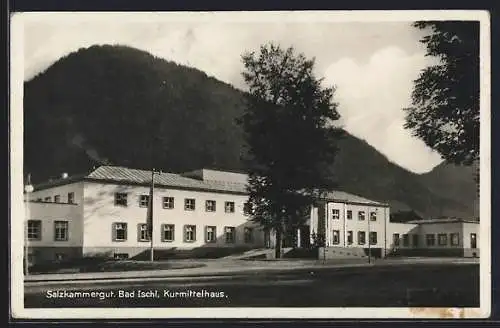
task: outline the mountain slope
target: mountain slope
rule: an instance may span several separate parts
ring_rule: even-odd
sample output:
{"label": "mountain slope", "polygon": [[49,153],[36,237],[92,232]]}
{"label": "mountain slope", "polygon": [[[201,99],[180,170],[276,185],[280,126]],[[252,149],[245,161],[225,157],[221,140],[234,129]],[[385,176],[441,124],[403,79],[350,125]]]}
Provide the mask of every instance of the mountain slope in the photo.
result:
{"label": "mountain slope", "polygon": [[[25,84],[25,170],[32,173],[35,182],[66,172],[71,174],[80,173],[100,164],[110,164],[141,168],[155,167],[174,172],[185,171],[201,167],[214,167],[222,169],[244,169],[239,157],[244,146],[241,130],[234,121],[243,111],[242,92],[199,71],[157,58],[143,51],[123,46],[93,46],[70,54]],[[410,172],[392,163],[367,143],[346,133],[340,144],[340,151],[334,166],[340,188],[375,200],[389,202],[393,211],[414,209],[418,213],[425,216],[451,215],[458,216],[473,216],[472,199],[465,201],[430,184],[427,178]]]}

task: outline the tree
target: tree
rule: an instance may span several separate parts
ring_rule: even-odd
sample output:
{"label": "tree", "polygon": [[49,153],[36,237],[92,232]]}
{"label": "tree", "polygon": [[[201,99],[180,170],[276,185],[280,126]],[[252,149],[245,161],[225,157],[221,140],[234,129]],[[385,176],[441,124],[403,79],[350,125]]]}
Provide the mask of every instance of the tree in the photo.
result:
{"label": "tree", "polygon": [[431,56],[438,59],[438,63],[424,69],[414,83],[414,88],[412,94],[412,107],[405,109],[406,113],[405,128],[413,130],[413,135],[420,138],[429,146],[441,154],[446,161],[457,164],[470,165],[479,159],[479,27],[479,22],[435,21],[421,21],[413,24],[416,28],[430,31],[419,41],[426,45],[427,51],[426,56]]}
{"label": "tree", "polygon": [[284,234],[301,226],[307,218],[311,206],[326,190],[330,190],[335,186],[332,168],[337,150],[336,141],[343,131],[332,124],[341,117],[337,111],[337,104],[333,102],[334,88],[325,88],[321,86],[322,80],[313,76],[314,59],[308,61],[303,54],[296,54],[293,48],[284,49],[271,43],[260,47],[260,53],[248,52],[241,56],[245,69],[242,74],[249,90],[245,97],[245,110],[239,121],[243,129],[248,150],[243,160],[249,175],[249,209],[254,221],[275,232],[276,240],[276,257],[280,257],[282,239]]}

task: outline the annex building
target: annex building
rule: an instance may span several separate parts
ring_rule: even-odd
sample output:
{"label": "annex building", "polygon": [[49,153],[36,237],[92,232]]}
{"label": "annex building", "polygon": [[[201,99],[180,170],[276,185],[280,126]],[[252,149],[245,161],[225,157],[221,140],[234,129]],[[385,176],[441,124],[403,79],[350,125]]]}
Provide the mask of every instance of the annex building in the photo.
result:
{"label": "annex building", "polygon": [[[45,261],[52,261],[97,254],[107,254],[115,258],[139,258],[148,254],[151,243],[146,223],[151,181],[151,171],[112,166],[101,166],[84,175],[72,176],[64,175],[59,179],[34,186],[34,191],[25,195],[26,213],[26,245],[30,265]],[[246,191],[247,175],[239,173],[205,169],[177,174],[164,172],[154,175],[153,214],[153,244],[156,254],[166,256],[182,253],[208,257],[225,252],[229,254],[236,249],[243,250],[274,247],[273,233],[252,222],[246,210],[248,196]],[[353,254],[371,252],[376,256],[384,257],[391,254],[412,255],[431,248],[430,254],[447,254],[457,256],[478,256],[478,222],[450,219],[438,222],[390,223],[390,205],[340,191],[333,191],[311,207],[311,215],[305,226],[294,232],[293,245],[290,240],[284,240],[284,247],[292,246],[306,248],[312,244],[314,235],[321,234],[325,235],[326,253],[330,257],[346,255],[348,250]]]}

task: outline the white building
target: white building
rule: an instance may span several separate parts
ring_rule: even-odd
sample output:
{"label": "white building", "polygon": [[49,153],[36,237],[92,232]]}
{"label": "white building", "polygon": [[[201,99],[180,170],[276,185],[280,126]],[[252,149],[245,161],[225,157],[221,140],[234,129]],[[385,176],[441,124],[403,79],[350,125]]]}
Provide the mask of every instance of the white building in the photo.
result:
{"label": "white building", "polygon": [[[58,260],[92,254],[106,253],[118,258],[148,257],[151,242],[148,237],[146,221],[151,179],[151,171],[109,166],[101,166],[88,174],[63,178],[35,186],[34,191],[28,195],[29,216],[27,226],[28,259],[30,263]],[[153,204],[153,243],[156,255],[167,257],[172,253],[211,257],[215,251],[219,254],[274,246],[273,236],[251,220],[245,213],[247,174],[202,169],[181,174],[163,173],[154,175],[155,190]],[[297,246],[309,246],[314,234],[324,234],[327,250],[347,249],[353,252],[366,252],[369,248],[375,256],[384,256],[394,250],[393,235],[397,233],[403,234],[415,228],[415,224],[390,224],[388,205],[343,192],[333,191],[312,208],[310,221],[298,233]],[[429,234],[425,228],[420,228],[421,233]]]}

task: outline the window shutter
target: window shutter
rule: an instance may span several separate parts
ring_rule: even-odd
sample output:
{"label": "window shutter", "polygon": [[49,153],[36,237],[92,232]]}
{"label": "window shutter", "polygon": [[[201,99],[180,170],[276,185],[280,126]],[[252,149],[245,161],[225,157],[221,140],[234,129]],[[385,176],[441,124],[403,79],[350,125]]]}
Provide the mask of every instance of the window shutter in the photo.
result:
{"label": "window shutter", "polygon": [[205,238],[204,237],[205,243],[207,243],[209,242],[208,235],[208,226],[205,226],[204,230],[204,234]]}
{"label": "window shutter", "polygon": [[111,230],[112,236],[112,241],[115,241],[116,239],[116,223],[113,223],[111,229],[112,227],[112,232]]}
{"label": "window shutter", "polygon": [[187,242],[186,233],[187,235],[187,225],[184,225],[183,228],[183,242]]}
{"label": "window shutter", "polygon": [[165,242],[166,241],[165,236],[165,226],[166,226],[165,224],[161,224],[160,235],[162,243],[163,242]]}
{"label": "window shutter", "polygon": [[141,241],[141,225],[143,225],[139,223],[138,225],[137,223],[137,241]]}
{"label": "window shutter", "polygon": [[127,223],[124,223],[124,239],[126,242],[127,238],[128,228]]}

